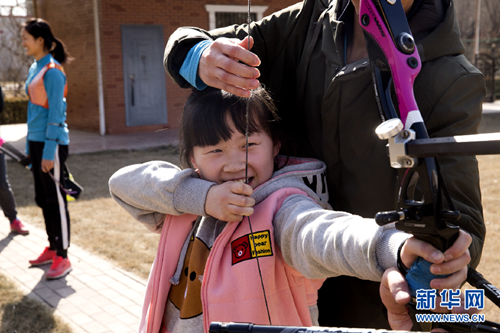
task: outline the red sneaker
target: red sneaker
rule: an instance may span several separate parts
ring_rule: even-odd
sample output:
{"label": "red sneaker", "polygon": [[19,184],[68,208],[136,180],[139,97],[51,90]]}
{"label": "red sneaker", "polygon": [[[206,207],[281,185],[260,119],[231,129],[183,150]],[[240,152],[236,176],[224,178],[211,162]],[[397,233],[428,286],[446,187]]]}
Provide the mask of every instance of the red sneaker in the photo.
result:
{"label": "red sneaker", "polygon": [[37,266],[42,265],[47,263],[51,263],[56,255],[56,251],[54,250],[50,250],[50,248],[46,247],[43,252],[37,259],[33,260],[29,260],[29,263],[33,266]]}
{"label": "red sneaker", "polygon": [[72,271],[71,263],[70,262],[68,258],[63,258],[59,256],[56,255],[53,260],[53,262],[49,270],[46,275],[46,279],[56,279],[61,278],[68,274],[68,273]]}
{"label": "red sneaker", "polygon": [[29,231],[22,223],[17,217],[10,225],[11,229],[11,232],[13,232],[18,234],[25,235],[29,234]]}

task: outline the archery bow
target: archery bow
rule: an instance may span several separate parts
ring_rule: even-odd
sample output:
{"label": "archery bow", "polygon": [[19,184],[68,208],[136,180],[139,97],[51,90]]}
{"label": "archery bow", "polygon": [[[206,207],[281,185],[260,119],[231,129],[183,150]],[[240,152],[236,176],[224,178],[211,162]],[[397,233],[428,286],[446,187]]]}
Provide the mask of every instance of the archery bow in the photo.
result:
{"label": "archery bow", "polygon": [[[375,219],[381,226],[396,221],[396,228],[410,233],[443,251],[450,247],[458,236],[459,228],[452,223],[460,218],[460,213],[454,208],[453,203],[440,176],[438,164],[434,157],[440,155],[478,155],[474,148],[484,154],[500,152],[498,144],[500,142],[498,132],[491,141],[482,141],[477,136],[462,136],[468,138],[469,146],[456,147],[457,138],[443,138],[439,144],[448,141],[447,147],[455,144],[454,153],[443,151],[442,147],[429,153],[427,145],[431,147],[436,143],[430,141],[413,93],[413,82],[421,67],[419,56],[400,0],[362,0],[360,8],[360,23],[365,32],[365,37],[370,57],[377,101],[382,120],[388,119],[377,128],[376,132],[380,139],[388,139],[391,166],[395,168],[406,168],[400,188],[397,211],[377,213]],[[473,269],[469,268],[467,281],[477,288],[484,289],[488,298],[500,307],[500,295],[493,291],[498,290]],[[441,327],[455,331],[472,331],[499,332],[499,324],[488,321],[482,324],[442,324]],[[434,276],[430,276],[427,281],[418,281],[407,275],[408,284],[412,290],[412,297],[416,289],[430,289],[429,282]],[[399,117],[392,102],[391,89],[395,90],[399,108]],[[416,200],[414,196],[417,184],[421,185],[423,194],[420,200]],[[421,150],[421,154],[408,155],[407,150],[412,145]],[[446,200],[451,209],[443,209],[443,196]],[[411,304],[409,309],[413,314],[416,310]],[[422,141],[416,144],[415,139]]]}

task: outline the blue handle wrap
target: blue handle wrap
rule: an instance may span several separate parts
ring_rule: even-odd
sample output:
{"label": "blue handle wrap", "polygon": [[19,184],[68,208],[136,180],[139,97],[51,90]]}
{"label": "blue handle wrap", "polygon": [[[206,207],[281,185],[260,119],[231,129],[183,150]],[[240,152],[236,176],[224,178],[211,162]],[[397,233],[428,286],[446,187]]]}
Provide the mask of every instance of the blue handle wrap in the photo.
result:
{"label": "blue handle wrap", "polygon": [[430,280],[437,278],[444,278],[449,275],[436,275],[430,272],[430,266],[433,264],[419,257],[412,265],[408,271],[405,277],[410,288],[410,292],[412,297],[416,297],[416,291],[419,289],[432,289],[430,286]]}

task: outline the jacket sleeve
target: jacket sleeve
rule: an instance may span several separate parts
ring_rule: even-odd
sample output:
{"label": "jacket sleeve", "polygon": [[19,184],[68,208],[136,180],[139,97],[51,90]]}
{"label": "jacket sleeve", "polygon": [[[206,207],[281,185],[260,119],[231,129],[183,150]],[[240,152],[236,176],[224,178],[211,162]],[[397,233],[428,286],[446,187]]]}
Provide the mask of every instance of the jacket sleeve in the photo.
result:
{"label": "jacket sleeve", "polygon": [[280,249],[286,263],[308,278],[323,278],[344,275],[352,276],[367,280],[380,281],[385,269],[396,266],[398,248],[410,235],[399,231],[392,226],[379,227],[373,219],[366,219],[348,213],[322,209],[315,201],[304,195],[291,195],[283,201],[282,205],[275,215],[274,222],[276,244]]}
{"label": "jacket sleeve", "polygon": [[113,199],[135,219],[144,224],[146,228],[154,232],[160,232],[166,215],[180,215],[186,213],[198,215],[206,215],[204,208],[206,196],[209,189],[214,183],[200,179],[193,169],[180,170],[177,166],[167,162],[159,161],[153,161],[145,163],[127,166],[114,173],[109,180],[110,193]]}
{"label": "jacket sleeve", "polygon": [[[294,41],[294,43],[289,43],[290,38],[303,38],[300,36],[306,34],[292,34],[300,18],[303,20],[309,20],[310,18],[307,14],[303,14],[303,2],[291,6],[264,18],[260,21],[251,23],[251,34],[254,39],[254,46],[251,51],[258,55],[262,63],[259,68],[261,74],[266,72],[280,53],[284,50],[284,45],[288,43],[296,46],[298,49],[302,47],[304,41]],[[221,37],[244,39],[247,35],[247,24],[242,25],[234,25],[209,31],[200,28],[192,27],[182,27],[176,30],[170,37],[165,48],[164,59],[164,65],[166,70],[169,75],[177,84],[183,88],[190,88],[191,86],[179,73],[181,67],[190,49],[199,42],[205,40],[214,40]]]}
{"label": "jacket sleeve", "polygon": [[[419,106],[431,111],[423,114],[430,137],[445,137],[457,135],[477,134],[482,112],[482,105],[485,95],[485,86],[484,79],[481,73],[467,62],[463,61],[463,56],[442,58],[426,70],[435,71],[434,66],[460,66],[460,74],[449,78],[445,77],[440,80],[441,87],[433,90],[436,97],[420,98]],[[438,157],[437,160],[444,183],[452,199],[455,209],[461,212],[461,218],[455,223],[462,229],[470,233],[473,239],[470,247],[471,261],[470,265],[475,268],[480,261],[486,231],[483,219],[479,178],[478,163],[475,156],[461,156],[457,157]],[[417,87],[417,93],[424,91],[422,87]]]}
{"label": "jacket sleeve", "polygon": [[57,141],[60,136],[60,132],[65,130],[64,125],[66,118],[66,114],[64,96],[64,89],[66,81],[65,75],[59,69],[49,69],[44,76],[44,84],[47,94],[48,102],[49,106],[47,127],[44,147],[43,152],[43,159],[54,160],[57,145]]}
{"label": "jacket sleeve", "polygon": [[0,87],[0,112],[3,112],[4,106],[4,101],[3,94],[1,86]]}

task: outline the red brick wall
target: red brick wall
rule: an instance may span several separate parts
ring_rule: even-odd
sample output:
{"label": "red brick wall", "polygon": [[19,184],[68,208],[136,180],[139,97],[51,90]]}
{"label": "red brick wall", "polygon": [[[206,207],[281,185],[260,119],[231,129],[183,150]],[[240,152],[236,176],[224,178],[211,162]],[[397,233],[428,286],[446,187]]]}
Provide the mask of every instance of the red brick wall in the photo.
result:
{"label": "red brick wall", "polygon": [[[125,121],[124,87],[122,61],[121,24],[164,25],[164,45],[170,36],[179,26],[196,26],[208,29],[208,14],[203,5],[207,3],[216,4],[247,5],[247,0],[140,0],[98,0],[99,5],[102,67],[106,122],[106,134],[154,131],[166,127],[174,128],[178,127],[183,106],[189,91],[181,89],[167,77],[166,84],[168,124],[127,127]],[[69,127],[99,132],[99,122],[95,41],[93,19],[93,0],[37,0],[37,15],[48,20],[52,26],[55,34],[67,44],[69,50],[76,58],[75,62],[65,67],[68,74],[69,89],[68,98],[68,123]],[[265,5],[269,7],[264,16],[297,2],[297,0],[252,0],[252,6]]]}
{"label": "red brick wall", "polygon": [[68,91],[67,100],[68,104],[67,115],[67,120],[70,130],[73,128],[99,132],[99,119],[97,85],[96,55],[93,8],[93,1],[89,0],[37,0],[35,14],[49,22],[55,36],[63,41],[71,55],[75,58],[74,62],[64,65],[68,83]]}

